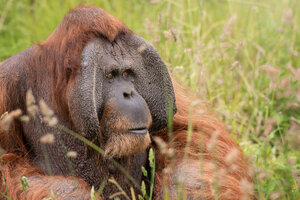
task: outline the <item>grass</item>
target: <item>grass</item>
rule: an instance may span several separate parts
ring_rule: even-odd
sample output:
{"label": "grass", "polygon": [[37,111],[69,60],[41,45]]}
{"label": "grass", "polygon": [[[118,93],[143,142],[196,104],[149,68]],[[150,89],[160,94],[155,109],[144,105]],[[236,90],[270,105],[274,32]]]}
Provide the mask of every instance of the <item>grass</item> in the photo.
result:
{"label": "grass", "polygon": [[69,0],[60,1],[56,0],[0,0],[0,61],[5,59],[45,39],[55,28],[68,10],[80,4],[90,4],[99,6],[121,19],[133,30],[139,35],[145,38],[154,45],[175,77],[187,85],[210,103],[221,120],[225,122],[233,136],[240,145],[246,154],[250,156],[257,171],[255,186],[259,199],[300,199],[300,193],[300,95],[300,1],[296,0],[152,0],[119,0],[105,1],[89,0],[85,1]]}

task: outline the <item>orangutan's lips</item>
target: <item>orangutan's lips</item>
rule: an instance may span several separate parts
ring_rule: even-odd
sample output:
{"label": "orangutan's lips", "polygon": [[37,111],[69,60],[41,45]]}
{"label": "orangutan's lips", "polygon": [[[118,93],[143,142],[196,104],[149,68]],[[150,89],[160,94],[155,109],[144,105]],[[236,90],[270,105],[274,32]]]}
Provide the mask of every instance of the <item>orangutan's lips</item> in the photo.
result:
{"label": "orangutan's lips", "polygon": [[144,135],[148,133],[148,129],[144,127],[140,128],[132,129],[130,129],[129,128],[127,132],[131,134],[137,134]]}

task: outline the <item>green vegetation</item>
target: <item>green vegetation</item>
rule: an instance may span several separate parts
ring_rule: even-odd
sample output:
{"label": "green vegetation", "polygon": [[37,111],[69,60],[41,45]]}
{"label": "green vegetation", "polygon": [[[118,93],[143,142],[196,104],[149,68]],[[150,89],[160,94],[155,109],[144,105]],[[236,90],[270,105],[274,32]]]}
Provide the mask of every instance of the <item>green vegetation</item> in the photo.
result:
{"label": "green vegetation", "polygon": [[5,59],[45,39],[55,28],[68,10],[80,4],[90,4],[99,6],[121,19],[133,30],[139,35],[145,38],[154,45],[176,78],[187,85],[204,100],[208,101],[217,116],[228,125],[228,129],[247,155],[249,155],[251,162],[257,170],[255,188],[260,199],[300,199],[300,49],[300,0],[149,0],[109,0],[105,1],[93,0],[0,0],[0,61]]}

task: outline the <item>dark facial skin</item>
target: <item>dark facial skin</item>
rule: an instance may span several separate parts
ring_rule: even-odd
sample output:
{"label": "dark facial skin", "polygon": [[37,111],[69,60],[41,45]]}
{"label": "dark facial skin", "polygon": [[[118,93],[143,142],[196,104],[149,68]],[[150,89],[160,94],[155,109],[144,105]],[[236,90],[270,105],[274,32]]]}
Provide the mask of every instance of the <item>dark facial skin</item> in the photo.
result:
{"label": "dark facial skin", "polygon": [[[172,84],[166,68],[156,51],[142,39],[136,36],[130,35],[120,36],[117,40],[112,43],[100,38],[90,42],[85,48],[82,55],[82,67],[81,74],[76,78],[69,101],[71,115],[77,115],[83,118],[92,118],[92,125],[88,128],[84,128],[84,124],[80,127],[82,134],[92,138],[99,128],[98,123],[101,119],[104,106],[106,102],[114,95],[120,95],[118,101],[123,98],[121,92],[125,93],[132,92],[135,96],[130,100],[132,106],[137,106],[133,104],[139,102],[143,105],[141,98],[144,99],[151,113],[153,122],[150,128],[150,132],[159,130],[166,127],[167,123],[167,112],[166,105],[169,101],[174,114],[176,109]],[[135,112],[131,117],[139,118]],[[130,111],[124,111],[129,115]],[[92,126],[96,130],[90,130]],[[87,101],[92,103],[87,105]],[[78,119],[83,122],[87,121]],[[129,101],[122,101],[124,103]],[[118,89],[121,91],[116,91]]]}

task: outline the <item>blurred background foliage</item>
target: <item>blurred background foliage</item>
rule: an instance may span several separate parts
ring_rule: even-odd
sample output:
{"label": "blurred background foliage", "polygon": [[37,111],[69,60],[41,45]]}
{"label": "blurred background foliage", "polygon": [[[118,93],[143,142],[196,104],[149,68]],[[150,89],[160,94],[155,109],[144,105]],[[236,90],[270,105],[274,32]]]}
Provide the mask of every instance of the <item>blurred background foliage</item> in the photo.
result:
{"label": "blurred background foliage", "polygon": [[208,101],[217,116],[228,125],[228,130],[241,146],[255,168],[256,174],[256,181],[255,186],[259,199],[300,199],[299,185],[300,181],[300,90],[299,86],[300,74],[300,0],[294,0],[120,0],[0,0],[0,61],[44,40],[54,30],[68,10],[79,5],[88,4],[99,6],[121,19],[137,34],[145,38],[155,46],[172,73],[178,80],[191,88],[201,100]]}

